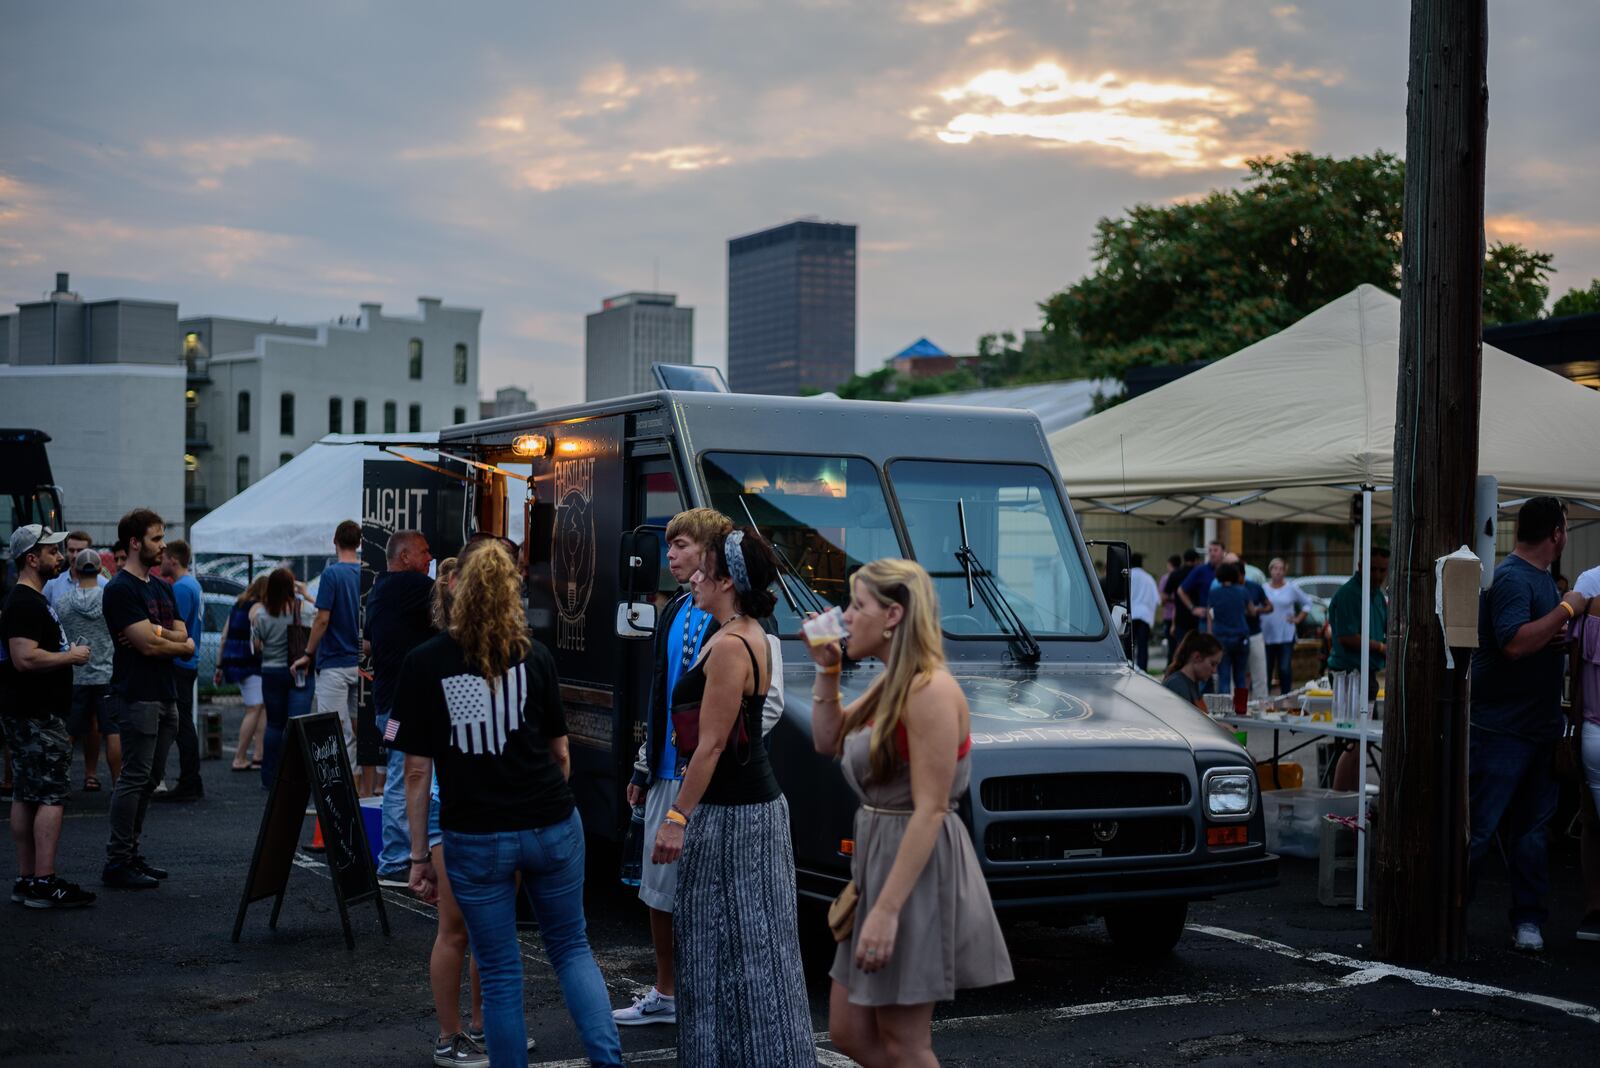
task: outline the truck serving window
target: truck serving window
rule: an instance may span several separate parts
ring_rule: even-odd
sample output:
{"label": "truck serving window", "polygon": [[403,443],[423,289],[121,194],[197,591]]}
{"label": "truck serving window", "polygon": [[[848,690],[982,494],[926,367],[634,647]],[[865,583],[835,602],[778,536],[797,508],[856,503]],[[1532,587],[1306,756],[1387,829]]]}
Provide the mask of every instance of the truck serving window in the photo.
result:
{"label": "truck serving window", "polygon": [[[702,461],[711,506],[731,517],[737,526],[753,522],[823,601],[843,607],[849,602],[848,577],[858,566],[875,558],[903,554],[892,524],[878,471],[870,462],[859,458],[727,453],[707,453]],[[800,620],[777,587],[778,603],[774,616],[781,634],[798,633]],[[804,610],[807,596],[796,587],[792,591]]]}
{"label": "truck serving window", "polygon": [[1005,599],[1035,637],[1100,637],[1106,629],[1089,575],[1065,517],[1060,496],[1048,471],[1037,465],[932,461],[895,461],[888,472],[917,559],[932,574],[940,601],[944,630],[953,637],[996,637],[1006,635],[1006,627],[979,599],[969,609],[965,571],[955,555],[962,541],[957,501],[964,503],[968,542],[981,564],[990,569]]}

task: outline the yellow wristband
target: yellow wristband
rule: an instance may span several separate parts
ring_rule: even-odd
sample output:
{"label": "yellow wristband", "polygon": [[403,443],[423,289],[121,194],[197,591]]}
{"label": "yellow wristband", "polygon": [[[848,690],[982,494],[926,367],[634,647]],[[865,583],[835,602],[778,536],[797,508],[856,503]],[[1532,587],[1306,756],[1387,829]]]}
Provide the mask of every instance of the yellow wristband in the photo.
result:
{"label": "yellow wristband", "polygon": [[1564,600],[1557,603],[1567,611],[1569,619],[1575,619],[1576,611],[1570,603]]}
{"label": "yellow wristband", "polygon": [[835,665],[830,669],[817,664],[816,669],[816,674],[823,675],[840,675],[842,672],[842,665]]}
{"label": "yellow wristband", "polygon": [[668,810],[664,817],[664,822],[675,824],[682,827],[687,827],[687,817],[674,807]]}

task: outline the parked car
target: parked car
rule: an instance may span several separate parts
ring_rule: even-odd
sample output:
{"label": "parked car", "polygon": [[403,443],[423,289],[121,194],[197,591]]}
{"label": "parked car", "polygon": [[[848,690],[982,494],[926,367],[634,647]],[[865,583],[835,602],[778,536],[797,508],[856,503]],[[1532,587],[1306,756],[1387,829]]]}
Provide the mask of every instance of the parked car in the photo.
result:
{"label": "parked car", "polygon": [[1303,628],[1311,634],[1318,633],[1326,621],[1328,605],[1334,595],[1349,579],[1349,575],[1314,575],[1292,579],[1311,602]]}
{"label": "parked car", "polygon": [[239,591],[231,593],[208,592],[203,583],[202,606],[203,631],[199,643],[198,680],[202,693],[231,692],[237,688],[229,682],[218,688],[212,682],[220,655],[221,635]]}

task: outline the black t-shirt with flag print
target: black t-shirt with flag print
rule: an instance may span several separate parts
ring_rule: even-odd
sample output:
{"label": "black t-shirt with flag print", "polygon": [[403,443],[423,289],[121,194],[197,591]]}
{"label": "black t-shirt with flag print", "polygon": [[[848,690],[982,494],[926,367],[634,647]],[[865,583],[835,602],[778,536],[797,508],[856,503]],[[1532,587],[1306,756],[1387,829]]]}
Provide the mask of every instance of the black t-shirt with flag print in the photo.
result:
{"label": "black t-shirt with flag print", "polygon": [[483,834],[545,827],[566,820],[574,808],[573,794],[549,750],[549,740],[568,734],[555,665],[549,651],[535,641],[526,657],[490,684],[468,663],[458,643],[448,634],[440,634],[414,649],[401,664],[390,728],[390,744],[405,753],[432,758],[439,788],[441,829],[462,833]]}

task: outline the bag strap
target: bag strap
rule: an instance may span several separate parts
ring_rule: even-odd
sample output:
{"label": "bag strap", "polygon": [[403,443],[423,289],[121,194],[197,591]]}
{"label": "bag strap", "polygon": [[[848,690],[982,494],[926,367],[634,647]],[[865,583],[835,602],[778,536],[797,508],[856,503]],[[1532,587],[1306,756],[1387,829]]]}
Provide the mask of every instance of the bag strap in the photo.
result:
{"label": "bag strap", "polygon": [[[747,698],[759,695],[764,696],[765,692],[759,687],[760,675],[760,667],[754,655],[753,650],[748,642],[741,636],[736,634],[732,637],[737,638],[745,648],[750,659],[753,673],[752,683],[755,688],[753,693],[749,695],[740,695]],[[768,669],[770,674],[770,646],[768,646],[767,653]]]}

